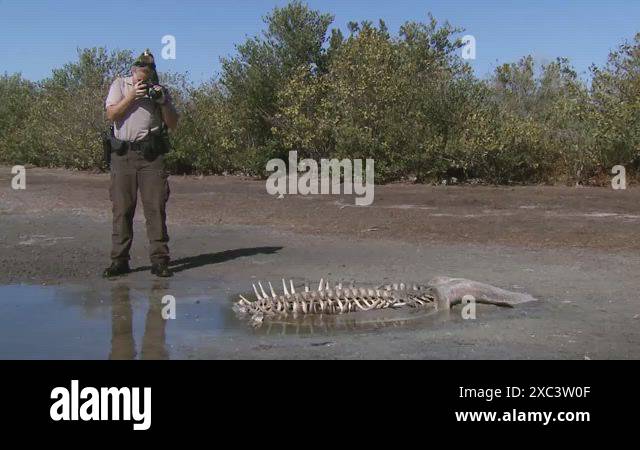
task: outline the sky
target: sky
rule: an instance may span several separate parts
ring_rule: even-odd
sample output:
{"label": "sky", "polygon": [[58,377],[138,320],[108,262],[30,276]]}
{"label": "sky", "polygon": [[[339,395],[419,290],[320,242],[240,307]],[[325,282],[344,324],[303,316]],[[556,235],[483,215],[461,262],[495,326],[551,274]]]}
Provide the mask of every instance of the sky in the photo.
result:
{"label": "sky", "polygon": [[[40,80],[50,75],[51,70],[76,59],[77,49],[104,45],[109,49],[131,49],[137,54],[149,47],[156,56],[159,71],[188,72],[191,80],[198,83],[220,75],[220,58],[235,54],[235,45],[263,30],[263,18],[273,7],[286,5],[287,0],[154,0],[58,1],[0,0],[0,73],[19,73],[31,80]],[[533,55],[537,62],[549,62],[560,56],[568,57],[581,76],[588,80],[588,68],[592,63],[605,64],[609,51],[640,32],[640,1],[635,0],[376,0],[308,0],[309,7],[336,15],[333,26],[346,31],[348,21],[384,19],[393,34],[405,21],[426,21],[430,11],[437,19],[463,28],[476,39],[476,59],[471,62],[478,77],[487,77],[498,64],[515,61],[527,54]],[[176,60],[161,60],[162,37],[168,34],[176,37]]]}

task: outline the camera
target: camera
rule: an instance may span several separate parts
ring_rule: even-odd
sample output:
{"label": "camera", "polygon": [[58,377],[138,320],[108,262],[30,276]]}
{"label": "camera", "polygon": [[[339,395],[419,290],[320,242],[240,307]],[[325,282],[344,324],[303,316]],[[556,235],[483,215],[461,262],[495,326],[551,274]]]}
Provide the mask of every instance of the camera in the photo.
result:
{"label": "camera", "polygon": [[144,87],[146,90],[146,97],[147,97],[153,100],[156,100],[161,98],[163,94],[162,90],[158,90],[154,89],[155,85],[151,84],[145,84]]}

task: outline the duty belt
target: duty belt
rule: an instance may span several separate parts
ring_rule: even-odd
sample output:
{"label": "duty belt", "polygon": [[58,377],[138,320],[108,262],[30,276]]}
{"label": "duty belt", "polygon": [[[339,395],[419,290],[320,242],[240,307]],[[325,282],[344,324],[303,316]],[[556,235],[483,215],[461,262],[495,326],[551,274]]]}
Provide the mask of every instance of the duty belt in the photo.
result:
{"label": "duty belt", "polygon": [[123,144],[125,149],[129,151],[139,152],[143,151],[143,146],[148,143],[149,139],[144,139],[140,141],[130,142],[124,142]]}

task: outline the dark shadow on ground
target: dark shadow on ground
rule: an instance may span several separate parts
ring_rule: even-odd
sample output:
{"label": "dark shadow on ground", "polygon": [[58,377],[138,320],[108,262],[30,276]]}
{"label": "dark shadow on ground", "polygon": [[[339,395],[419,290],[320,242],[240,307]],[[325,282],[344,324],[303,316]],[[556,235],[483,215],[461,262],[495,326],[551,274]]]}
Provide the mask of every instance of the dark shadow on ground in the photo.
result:
{"label": "dark shadow on ground", "polygon": [[[260,254],[272,254],[279,251],[284,247],[256,247],[252,248],[245,248],[222,251],[222,252],[202,254],[173,260],[169,263],[172,273],[177,273],[188,270],[208,265],[221,263],[238,258],[252,256]],[[137,272],[148,271],[152,268],[149,266],[143,266],[132,270],[132,272]]]}

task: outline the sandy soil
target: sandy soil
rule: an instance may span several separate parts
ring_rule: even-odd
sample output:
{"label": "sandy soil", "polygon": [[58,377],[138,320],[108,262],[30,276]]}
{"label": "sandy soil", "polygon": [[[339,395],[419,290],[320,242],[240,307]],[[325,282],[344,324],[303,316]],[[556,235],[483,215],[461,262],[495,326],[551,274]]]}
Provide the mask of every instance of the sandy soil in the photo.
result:
{"label": "sandy soil", "polygon": [[[263,181],[218,177],[172,177],[169,222],[175,276],[159,289],[148,271],[142,210],[138,210],[132,264],[137,270],[131,276],[112,282],[99,279],[100,270],[107,265],[110,236],[110,208],[107,175],[43,169],[28,169],[26,191],[12,191],[10,167],[0,167],[0,284],[0,322],[0,357],[104,358],[117,352],[121,339],[115,339],[122,301],[114,286],[127,286],[134,316],[143,311],[157,290],[176,296],[179,318],[162,326],[160,333],[148,326],[138,340],[149,341],[148,332],[161,352],[146,352],[151,357],[200,358],[640,358],[640,300],[638,296],[640,265],[640,188],[617,191],[607,188],[438,186],[394,185],[377,187],[374,205],[358,209],[348,196],[287,196],[281,200],[267,195]],[[435,275],[462,276],[529,293],[541,301],[511,310],[479,307],[477,320],[462,320],[456,311],[444,316],[372,323],[284,326],[254,331],[227,313],[233,298],[257,280],[317,280],[328,275],[332,278],[377,283],[391,280],[426,281]],[[44,285],[55,287],[56,295],[38,299],[38,310],[47,311],[51,323],[46,332],[32,333],[38,322],[25,304],[40,294],[27,290]],[[125,333],[138,334],[135,317]],[[91,323],[99,331],[93,340],[88,338]]]}

